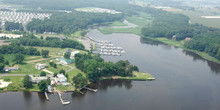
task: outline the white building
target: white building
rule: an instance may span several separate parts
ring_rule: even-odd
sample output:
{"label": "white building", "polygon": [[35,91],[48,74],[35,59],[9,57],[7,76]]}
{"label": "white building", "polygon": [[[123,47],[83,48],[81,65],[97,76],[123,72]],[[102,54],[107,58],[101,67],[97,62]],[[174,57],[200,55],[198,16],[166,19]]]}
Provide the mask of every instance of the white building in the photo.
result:
{"label": "white building", "polygon": [[44,69],[48,67],[47,64],[39,64],[39,63],[35,65],[35,68],[39,70],[40,70]]}
{"label": "white building", "polygon": [[67,78],[62,74],[57,74],[57,77],[55,78],[54,79],[56,83],[58,83],[62,84],[67,82]]}
{"label": "white building", "polygon": [[34,83],[38,83],[43,80],[46,80],[48,78],[45,76],[37,76],[29,75],[31,79],[31,82]]}
{"label": "white building", "polygon": [[71,52],[71,57],[69,58],[74,59],[75,54],[81,53],[78,51],[73,51],[75,52]]}

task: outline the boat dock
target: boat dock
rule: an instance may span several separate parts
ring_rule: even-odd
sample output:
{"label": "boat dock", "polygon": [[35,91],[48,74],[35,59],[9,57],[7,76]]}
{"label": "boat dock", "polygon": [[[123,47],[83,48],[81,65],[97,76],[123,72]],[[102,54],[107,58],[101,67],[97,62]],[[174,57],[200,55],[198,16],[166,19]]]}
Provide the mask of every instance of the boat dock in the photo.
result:
{"label": "boat dock", "polygon": [[57,92],[62,104],[65,105],[70,104],[70,101],[64,100],[62,98],[61,94],[59,90],[57,90]]}
{"label": "boat dock", "polygon": [[49,102],[49,96],[48,98],[47,92],[44,92],[46,98]]}
{"label": "boat dock", "polygon": [[97,89],[93,89],[85,87],[85,89],[95,92],[99,91]]}

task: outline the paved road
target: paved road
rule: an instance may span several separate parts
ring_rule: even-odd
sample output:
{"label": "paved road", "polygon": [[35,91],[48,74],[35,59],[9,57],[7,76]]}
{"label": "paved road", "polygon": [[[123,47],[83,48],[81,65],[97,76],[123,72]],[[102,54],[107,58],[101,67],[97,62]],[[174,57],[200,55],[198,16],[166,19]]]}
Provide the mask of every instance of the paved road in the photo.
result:
{"label": "paved road", "polygon": [[66,65],[62,64],[65,66],[69,67],[70,69],[64,72],[66,72],[66,73],[71,71],[76,68],[68,65]]}
{"label": "paved road", "polygon": [[0,74],[0,76],[25,76],[27,74]]}

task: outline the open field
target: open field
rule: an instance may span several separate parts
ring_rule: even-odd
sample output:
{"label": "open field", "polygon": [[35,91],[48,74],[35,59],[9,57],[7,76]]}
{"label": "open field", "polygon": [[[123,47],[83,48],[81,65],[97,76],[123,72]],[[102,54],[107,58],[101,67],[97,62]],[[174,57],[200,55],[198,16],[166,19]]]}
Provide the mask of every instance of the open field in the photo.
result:
{"label": "open field", "polygon": [[202,24],[209,27],[213,27],[220,28],[220,22],[219,24],[220,20],[220,19],[210,19],[202,17],[203,16],[213,16],[211,15],[207,14],[209,15],[200,12],[192,11],[183,11],[181,12],[176,12],[174,13],[179,13],[187,16],[190,17],[190,22],[193,23],[197,23]]}
{"label": "open field", "polygon": [[104,34],[120,33],[131,33],[139,35],[141,34],[141,28],[143,27],[151,24],[153,18],[149,15],[142,13],[141,12],[139,16],[126,17],[125,19],[131,23],[138,25],[138,27],[134,28],[110,28],[112,27],[106,28],[101,28],[99,29],[101,33],[102,32]]}

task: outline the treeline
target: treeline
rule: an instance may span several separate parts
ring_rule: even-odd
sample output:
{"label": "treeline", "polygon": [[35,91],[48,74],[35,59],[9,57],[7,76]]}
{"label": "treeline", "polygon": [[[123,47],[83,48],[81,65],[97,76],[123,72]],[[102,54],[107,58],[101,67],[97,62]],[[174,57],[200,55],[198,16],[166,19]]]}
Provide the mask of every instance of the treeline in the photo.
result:
{"label": "treeline", "polygon": [[150,13],[154,16],[154,20],[152,24],[153,25],[143,28],[142,29],[142,33],[144,36],[151,37],[165,37],[169,39],[174,39],[178,41],[184,40],[186,38],[191,38],[191,40],[187,42],[185,42],[185,47],[187,48],[196,50],[208,53],[209,55],[214,57],[220,60],[220,29],[209,27],[204,26],[199,24],[189,24],[189,18],[183,15],[177,14],[173,14],[168,12],[160,11],[156,11],[159,13]]}
{"label": "treeline", "polygon": [[17,43],[13,43],[9,45],[4,45],[0,47],[0,54],[18,54],[29,55],[40,56],[40,51],[39,51],[35,48],[31,47],[27,48],[24,48],[21,44]]}
{"label": "treeline", "polygon": [[27,30],[32,32],[35,31],[38,33],[49,32],[62,33],[66,34],[70,34],[78,30],[87,28],[89,25],[96,24],[100,24],[106,22],[111,22],[117,20],[121,20],[123,16],[120,14],[113,14],[115,15],[104,13],[92,13],[78,12],[74,12],[72,13],[57,13],[51,16],[51,17],[52,18],[43,20],[35,19],[33,20],[27,24]]}
{"label": "treeline", "polygon": [[5,28],[5,30],[8,31],[23,31],[24,29],[21,23],[7,22],[5,22],[5,26],[4,24]]}
{"label": "treeline", "polygon": [[[178,33],[186,32],[186,33],[189,20],[189,18],[183,15],[177,14],[173,14],[171,13],[158,10],[156,10],[151,13],[154,18],[152,25],[144,28],[142,28],[142,34],[149,37],[162,37],[171,38]],[[178,34],[176,38],[179,40],[183,39],[181,38],[179,38],[179,36]]]}
{"label": "treeline", "polygon": [[51,38],[46,38],[46,40],[40,39],[36,37],[32,34],[25,34],[24,37],[21,38],[17,41],[20,43],[25,46],[33,46],[48,47],[66,48],[71,48],[76,49],[83,50],[85,49],[84,45],[75,40],[68,39],[64,40],[62,40],[54,38],[53,39]]}
{"label": "treeline", "polygon": [[76,67],[86,73],[88,79],[91,80],[95,80],[101,77],[106,76],[132,76],[132,72],[135,71],[139,71],[138,67],[133,65],[131,65],[129,61],[122,61],[122,60],[115,63],[111,62],[104,62],[104,61],[101,57],[97,56],[98,55],[93,56],[90,54],[76,54],[75,57],[75,63]]}

